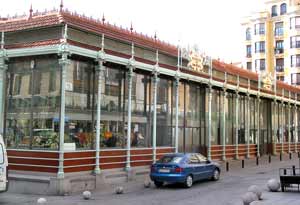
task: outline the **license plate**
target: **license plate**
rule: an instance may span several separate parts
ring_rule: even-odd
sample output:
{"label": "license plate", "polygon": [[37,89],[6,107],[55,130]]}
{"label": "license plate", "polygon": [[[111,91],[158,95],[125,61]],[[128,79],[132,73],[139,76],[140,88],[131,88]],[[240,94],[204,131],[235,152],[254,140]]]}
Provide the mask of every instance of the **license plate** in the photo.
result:
{"label": "license plate", "polygon": [[168,169],[159,169],[159,172],[162,173],[170,173],[170,170]]}

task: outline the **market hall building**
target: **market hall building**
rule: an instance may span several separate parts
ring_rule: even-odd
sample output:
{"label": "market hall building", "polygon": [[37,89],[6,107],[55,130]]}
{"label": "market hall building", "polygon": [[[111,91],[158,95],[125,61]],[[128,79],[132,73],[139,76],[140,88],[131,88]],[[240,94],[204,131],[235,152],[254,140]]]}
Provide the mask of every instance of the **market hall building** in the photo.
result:
{"label": "market hall building", "polygon": [[31,13],[26,16],[0,19],[1,42],[0,59],[0,131],[4,136],[8,150],[9,168],[12,173],[33,175],[46,185],[40,190],[44,193],[54,194],[96,188],[98,179],[105,180],[106,175],[127,173],[127,177],[134,177],[141,168],[149,165],[166,153],[183,152],[200,152],[210,159],[221,160],[249,158],[269,154],[299,152],[298,123],[300,89],[274,80],[271,75],[259,76],[255,73],[216,60],[204,59],[200,56],[191,52],[189,56],[179,54],[177,47],[163,42],[154,37],[149,37],[135,32],[132,28],[128,30],[110,24],[104,20],[96,20],[61,9],[42,13]]}

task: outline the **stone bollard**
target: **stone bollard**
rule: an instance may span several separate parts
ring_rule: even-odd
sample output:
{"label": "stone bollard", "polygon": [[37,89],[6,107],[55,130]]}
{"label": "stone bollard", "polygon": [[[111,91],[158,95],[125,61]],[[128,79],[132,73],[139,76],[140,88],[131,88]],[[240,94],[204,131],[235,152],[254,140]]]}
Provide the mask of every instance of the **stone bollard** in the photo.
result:
{"label": "stone bollard", "polygon": [[246,193],[242,196],[242,200],[244,205],[250,205],[251,202],[258,201],[258,198],[256,194],[252,192],[248,192]]}
{"label": "stone bollard", "polygon": [[279,190],[280,186],[280,182],[276,179],[273,178],[273,179],[268,180],[267,185],[267,186],[269,190],[269,191],[273,192],[277,192]]}
{"label": "stone bollard", "polygon": [[266,204],[264,202],[260,201],[254,201],[249,204],[251,205],[261,205]]}
{"label": "stone bollard", "polygon": [[44,198],[40,198],[37,200],[37,204],[46,204],[47,202],[48,201]]}
{"label": "stone bollard", "polygon": [[145,180],[144,183],[144,187],[146,188],[150,188],[151,186],[151,181],[149,180]]}
{"label": "stone bollard", "polygon": [[116,188],[115,191],[116,194],[123,194],[124,192],[124,188],[121,186],[120,186]]}
{"label": "stone bollard", "polygon": [[258,199],[261,200],[262,198],[262,192],[261,188],[256,185],[253,185],[248,188],[248,192],[252,192],[256,194]]}
{"label": "stone bollard", "polygon": [[83,197],[83,199],[88,200],[91,198],[91,192],[89,191],[84,191],[82,195]]}

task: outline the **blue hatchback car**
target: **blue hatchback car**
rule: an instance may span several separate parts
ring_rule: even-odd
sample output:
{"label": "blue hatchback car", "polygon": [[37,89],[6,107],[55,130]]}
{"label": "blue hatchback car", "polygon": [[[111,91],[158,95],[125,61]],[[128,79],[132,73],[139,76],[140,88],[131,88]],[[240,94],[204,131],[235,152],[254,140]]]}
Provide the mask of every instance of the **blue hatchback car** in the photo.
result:
{"label": "blue hatchback car", "polygon": [[183,183],[185,187],[189,188],[193,186],[193,182],[204,179],[211,179],[217,181],[220,177],[220,172],[221,172],[219,164],[210,161],[206,159],[203,155],[196,153],[190,153],[186,154],[180,153],[175,154],[168,154],[162,157],[161,159],[151,166],[150,178],[154,183],[156,187],[161,187],[165,182],[170,183]]}

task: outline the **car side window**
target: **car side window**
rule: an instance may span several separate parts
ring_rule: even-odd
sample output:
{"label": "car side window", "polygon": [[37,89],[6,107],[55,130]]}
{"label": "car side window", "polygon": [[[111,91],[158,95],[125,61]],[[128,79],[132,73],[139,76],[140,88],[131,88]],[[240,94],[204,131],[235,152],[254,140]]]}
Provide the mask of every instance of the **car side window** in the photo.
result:
{"label": "car side window", "polygon": [[199,157],[200,163],[206,163],[207,162],[207,158],[200,154],[197,154],[198,159]]}
{"label": "car side window", "polygon": [[189,164],[196,164],[200,163],[199,158],[195,155],[194,154],[190,156],[189,159]]}

